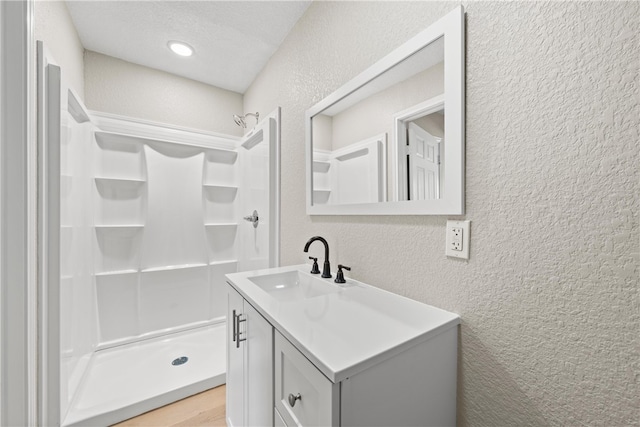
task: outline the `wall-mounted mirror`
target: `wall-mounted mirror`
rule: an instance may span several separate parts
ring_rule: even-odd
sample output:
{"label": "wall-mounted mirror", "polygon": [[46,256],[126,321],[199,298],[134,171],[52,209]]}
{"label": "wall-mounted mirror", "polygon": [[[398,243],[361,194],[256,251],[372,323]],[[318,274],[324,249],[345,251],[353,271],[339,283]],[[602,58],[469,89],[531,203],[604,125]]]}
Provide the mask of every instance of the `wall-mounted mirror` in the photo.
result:
{"label": "wall-mounted mirror", "polygon": [[307,111],[306,118],[307,213],[313,215],[349,215],[354,214],[377,215],[458,215],[464,213],[464,11],[460,6],[379,61]]}

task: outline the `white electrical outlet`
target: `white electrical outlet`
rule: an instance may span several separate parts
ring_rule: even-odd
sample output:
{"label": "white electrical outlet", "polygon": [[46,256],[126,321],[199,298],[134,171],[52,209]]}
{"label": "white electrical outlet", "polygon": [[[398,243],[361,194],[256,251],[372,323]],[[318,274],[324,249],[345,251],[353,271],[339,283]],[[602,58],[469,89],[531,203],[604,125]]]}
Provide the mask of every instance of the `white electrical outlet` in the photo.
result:
{"label": "white electrical outlet", "polygon": [[469,259],[469,245],[470,221],[454,221],[448,220],[446,227],[446,248],[445,252],[447,256],[449,256],[464,259]]}
{"label": "white electrical outlet", "polygon": [[462,251],[463,243],[462,245],[463,235],[463,228],[461,227],[452,227],[451,230],[452,236],[451,249],[454,251]]}

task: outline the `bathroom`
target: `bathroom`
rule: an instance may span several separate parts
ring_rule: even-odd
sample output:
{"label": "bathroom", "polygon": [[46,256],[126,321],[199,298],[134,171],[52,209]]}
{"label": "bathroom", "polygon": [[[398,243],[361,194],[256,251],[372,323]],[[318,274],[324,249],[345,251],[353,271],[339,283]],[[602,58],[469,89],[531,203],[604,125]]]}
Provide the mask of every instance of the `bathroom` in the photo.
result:
{"label": "bathroom", "polygon": [[[545,425],[638,425],[638,363],[640,232],[638,224],[640,150],[637,143],[639,119],[638,34],[640,7],[636,2],[312,2],[304,6],[300,16],[246,90],[227,99],[223,110],[206,100],[222,96],[219,90],[163,74],[167,81],[186,91],[164,103],[169,95],[137,84],[157,72],[83,48],[65,2],[33,2],[34,40],[43,40],[88,109],[242,137],[243,130],[234,123],[232,115],[259,112],[263,117],[280,107],[280,266],[308,263],[308,254],[322,259],[321,246],[302,252],[310,236],[324,236],[330,245],[333,270],[339,263],[352,267],[346,276],[459,315],[457,382],[457,425],[478,426]],[[308,215],[306,210],[305,161],[305,112],[380,59],[461,4],[465,13],[465,148],[464,215]],[[471,220],[470,259],[460,260],[445,256],[446,220]],[[20,394],[12,386],[17,368],[8,352],[3,356],[2,397],[28,402],[32,412],[37,405],[30,387]],[[2,291],[3,335],[6,330],[5,313],[11,292]],[[2,420],[12,419],[3,406]]]}

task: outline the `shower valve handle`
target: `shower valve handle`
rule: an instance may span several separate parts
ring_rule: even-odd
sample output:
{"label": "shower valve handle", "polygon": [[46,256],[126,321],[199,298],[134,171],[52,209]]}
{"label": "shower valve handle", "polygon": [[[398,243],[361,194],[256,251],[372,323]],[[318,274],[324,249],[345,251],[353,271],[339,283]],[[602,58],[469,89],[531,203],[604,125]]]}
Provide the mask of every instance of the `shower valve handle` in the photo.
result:
{"label": "shower valve handle", "polygon": [[258,214],[256,210],[254,210],[251,216],[245,216],[243,219],[249,222],[252,222],[255,229],[256,227],[257,229],[259,220]]}

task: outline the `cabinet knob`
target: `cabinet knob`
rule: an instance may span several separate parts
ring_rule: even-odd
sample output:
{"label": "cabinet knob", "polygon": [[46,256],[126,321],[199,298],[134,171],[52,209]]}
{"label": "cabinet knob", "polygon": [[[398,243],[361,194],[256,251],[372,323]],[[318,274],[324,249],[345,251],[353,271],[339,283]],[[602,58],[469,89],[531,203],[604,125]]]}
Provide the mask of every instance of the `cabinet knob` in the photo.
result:
{"label": "cabinet knob", "polygon": [[289,394],[288,397],[288,401],[291,407],[294,407],[297,400],[301,400],[301,396],[299,392],[297,395]]}

